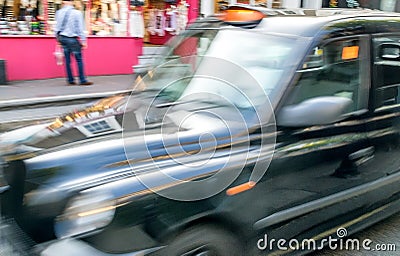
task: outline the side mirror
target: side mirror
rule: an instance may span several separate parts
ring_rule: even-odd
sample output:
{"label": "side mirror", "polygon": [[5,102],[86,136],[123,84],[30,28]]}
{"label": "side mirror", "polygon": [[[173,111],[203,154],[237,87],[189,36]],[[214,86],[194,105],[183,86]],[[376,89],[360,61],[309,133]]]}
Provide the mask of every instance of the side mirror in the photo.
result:
{"label": "side mirror", "polygon": [[379,57],[384,60],[399,61],[400,61],[400,44],[394,43],[382,43],[379,47]]}
{"label": "side mirror", "polygon": [[344,114],[348,113],[350,106],[354,103],[351,99],[343,97],[332,96],[322,97],[318,97],[306,100],[296,105],[291,105],[283,107],[278,114],[277,118],[277,122],[278,126],[295,127],[302,127],[314,125],[321,125],[333,123],[340,120],[344,118]]}

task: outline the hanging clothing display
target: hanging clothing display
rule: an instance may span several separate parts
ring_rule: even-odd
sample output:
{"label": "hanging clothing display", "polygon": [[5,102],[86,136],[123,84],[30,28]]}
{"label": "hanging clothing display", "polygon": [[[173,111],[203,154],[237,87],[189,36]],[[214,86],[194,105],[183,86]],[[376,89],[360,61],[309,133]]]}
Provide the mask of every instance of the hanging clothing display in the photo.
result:
{"label": "hanging clothing display", "polygon": [[130,35],[133,37],[143,38],[144,36],[145,31],[144,30],[144,22],[142,14],[140,11],[131,11],[130,14],[130,22],[129,26],[130,30]]}
{"label": "hanging clothing display", "polygon": [[165,24],[165,30],[169,32],[170,34],[174,35],[176,34],[177,20],[177,11],[175,7],[171,7],[173,8],[167,9],[166,13]]}
{"label": "hanging clothing display", "polygon": [[177,30],[176,31],[178,35],[181,31],[185,30],[188,22],[188,9],[189,5],[185,2],[187,1],[181,1],[178,6],[177,9],[178,15],[177,26]]}
{"label": "hanging clothing display", "polygon": [[155,23],[154,32],[159,36],[164,36],[165,34],[165,20],[164,11],[162,10],[157,10],[156,12],[155,19]]}
{"label": "hanging clothing display", "polygon": [[[188,21],[188,8],[189,6],[186,1],[180,1],[178,5],[167,5],[164,9],[154,8],[150,8],[147,10],[146,29],[148,33],[152,36],[169,36],[178,34],[186,28]],[[175,4],[178,1],[174,1]]]}
{"label": "hanging clothing display", "polygon": [[148,12],[148,22],[147,31],[152,35],[156,34],[155,33],[155,22],[156,10],[154,9],[150,9]]}

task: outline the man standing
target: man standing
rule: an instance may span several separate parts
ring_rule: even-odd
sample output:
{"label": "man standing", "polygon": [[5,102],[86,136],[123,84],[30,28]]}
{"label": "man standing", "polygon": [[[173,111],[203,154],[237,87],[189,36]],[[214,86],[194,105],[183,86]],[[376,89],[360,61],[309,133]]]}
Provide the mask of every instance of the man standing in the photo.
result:
{"label": "man standing", "polygon": [[74,78],[72,74],[71,65],[71,55],[74,55],[75,59],[77,63],[79,74],[80,85],[92,85],[93,83],[87,80],[84,74],[84,69],[82,57],[82,48],[87,48],[86,37],[84,31],[83,16],[81,12],[73,8],[73,1],[67,0],[63,0],[63,8],[62,8],[56,12],[56,23],[55,34],[59,33],[59,42],[62,46],[64,50],[65,59],[66,63],[67,81],[68,85],[76,85]]}

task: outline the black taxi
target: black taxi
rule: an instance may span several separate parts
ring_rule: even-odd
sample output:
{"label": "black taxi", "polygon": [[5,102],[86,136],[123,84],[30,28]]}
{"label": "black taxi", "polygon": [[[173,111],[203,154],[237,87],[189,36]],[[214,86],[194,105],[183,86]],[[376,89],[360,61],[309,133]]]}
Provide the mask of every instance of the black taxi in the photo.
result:
{"label": "black taxi", "polygon": [[341,10],[269,9],[262,7],[236,5],[228,8],[223,14],[199,20],[171,41],[158,64],[143,77],[138,77],[131,94],[123,94],[104,99],[87,108],[73,111],[48,124],[35,125],[2,134],[0,138],[3,166],[1,185],[1,211],[4,219],[13,220],[23,234],[33,242],[28,251],[43,255],[232,255],[301,254],[322,248],[327,239],[342,239],[399,211],[400,207],[400,14],[366,10]]}

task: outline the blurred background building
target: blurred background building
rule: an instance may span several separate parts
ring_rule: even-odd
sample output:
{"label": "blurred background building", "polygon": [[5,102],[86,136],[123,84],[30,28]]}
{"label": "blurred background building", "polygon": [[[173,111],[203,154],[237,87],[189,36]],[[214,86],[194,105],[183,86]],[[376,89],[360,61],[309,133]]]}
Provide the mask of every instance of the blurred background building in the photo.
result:
{"label": "blurred background building", "polygon": [[[90,76],[99,75],[132,74],[132,66],[136,65],[143,52],[143,46],[147,43],[160,45],[165,43],[172,36],[180,33],[188,24],[196,19],[199,13],[199,0],[75,0],[75,8],[81,11],[85,20],[86,33],[88,37],[88,48],[84,53],[86,74]],[[56,41],[54,36],[55,18],[56,11],[62,7],[62,0],[0,0],[0,59],[5,61],[8,80],[23,80],[55,78],[64,76],[64,67],[56,64],[55,55]]]}
{"label": "blurred background building", "polygon": [[351,8],[360,7],[372,9],[377,9],[387,11],[391,11],[400,12],[400,0],[200,0],[201,10],[201,16],[207,16],[213,14],[218,11],[225,6],[231,4],[241,3],[246,4],[258,4],[262,3],[271,8],[297,8],[301,7],[308,8]]}
{"label": "blurred background building", "polygon": [[[173,36],[180,33],[184,28],[198,17],[204,17],[220,12],[228,5],[237,3],[248,4],[262,4],[271,8],[295,8],[299,7],[312,8],[349,8],[360,7],[400,12],[400,0],[75,0],[75,7],[81,11],[85,19],[86,32],[89,38],[89,46],[84,55],[88,75],[132,74],[132,67],[143,64],[143,61],[147,61],[147,57],[141,57],[148,51],[145,47],[164,44]],[[54,38],[55,12],[61,8],[62,0],[0,0],[0,60],[6,68],[8,80],[25,80],[64,77],[64,66],[56,65],[55,54],[56,42]]]}

